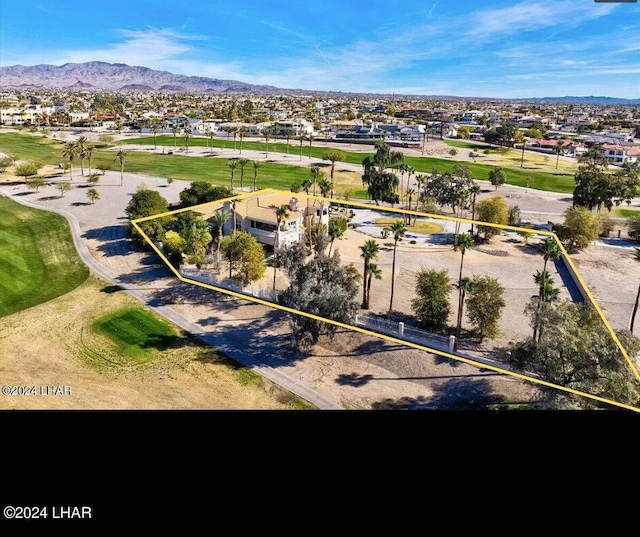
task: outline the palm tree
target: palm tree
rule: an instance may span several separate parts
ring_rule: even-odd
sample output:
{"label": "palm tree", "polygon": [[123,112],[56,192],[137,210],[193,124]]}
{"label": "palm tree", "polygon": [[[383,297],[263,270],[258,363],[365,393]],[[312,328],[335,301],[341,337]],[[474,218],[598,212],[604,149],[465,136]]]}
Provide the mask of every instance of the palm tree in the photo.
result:
{"label": "palm tree", "polygon": [[310,172],[311,178],[313,185],[313,194],[315,197],[316,193],[316,185],[317,185],[322,174],[321,170],[318,166],[314,166],[310,168]]}
{"label": "palm tree", "polygon": [[173,124],[171,128],[173,134],[174,140],[174,152],[177,148],[177,144],[176,140],[177,134],[179,131],[179,127],[177,124]]}
{"label": "palm tree", "polygon": [[457,323],[456,328],[456,338],[454,342],[454,349],[457,349],[461,332],[461,321],[462,321],[464,305],[467,292],[473,290],[473,279],[465,277],[459,281],[457,285],[459,292],[459,307]]}
{"label": "palm tree", "polygon": [[328,234],[330,238],[330,244],[328,256],[330,257],[333,244],[336,238],[341,238],[344,234],[344,229],[340,226],[334,221],[330,223],[328,230]]}
{"label": "palm tree", "polygon": [[331,192],[331,198],[333,198],[333,193],[334,175],[335,165],[336,161],[344,161],[344,155],[335,151],[331,151],[323,155],[323,160],[327,160],[331,161],[331,166],[330,175],[332,187]]}
{"label": "palm tree", "polygon": [[87,138],[84,136],[80,136],[76,141],[76,143],[78,154],[81,160],[81,174],[84,175],[84,161],[86,157],[87,142]]}
{"label": "palm tree", "polygon": [[249,159],[243,158],[241,158],[237,161],[241,171],[240,182],[240,189],[242,192],[243,188],[243,183],[244,169],[246,165],[250,162]]}
{"label": "palm tree", "polygon": [[410,188],[410,180],[411,176],[415,174],[416,172],[415,168],[411,167],[413,166],[408,166],[406,167],[407,177],[407,186],[406,190],[408,191]]}
{"label": "palm tree", "polygon": [[161,130],[157,123],[152,126],[152,130],[154,138],[154,150],[157,149],[157,141],[156,139],[157,135]]}
{"label": "palm tree", "polygon": [[458,243],[458,247],[461,254],[461,258],[458,283],[459,297],[457,321],[454,345],[454,349],[457,349],[461,331],[462,315],[464,292],[467,288],[463,289],[462,280],[463,280],[462,276],[463,266],[465,254],[468,249],[472,248],[474,244],[474,240],[471,234],[467,233],[459,234]]}
{"label": "palm tree", "polygon": [[535,343],[539,343],[542,339],[544,331],[544,325],[540,313],[548,303],[559,301],[559,294],[560,290],[553,285],[553,280],[547,270],[540,271],[538,270],[534,276],[534,280],[539,289],[538,295],[530,297],[538,303],[537,308],[538,312],[535,318],[533,339]]}
{"label": "palm tree", "polygon": [[78,155],[78,149],[75,143],[67,143],[62,152],[63,157],[69,161],[70,169],[70,182],[72,179],[72,172],[73,162]]}
{"label": "palm tree", "polygon": [[87,191],[87,196],[90,200],[92,204],[95,204],[95,201],[100,199],[100,194],[98,190],[94,188],[92,188]]}
{"label": "palm tree", "polygon": [[555,288],[553,284],[554,283],[548,271],[541,271],[537,270],[534,276],[534,280],[539,289],[538,294],[531,297],[540,302],[548,303],[557,301],[559,297],[559,288]]}
{"label": "palm tree", "polygon": [[235,235],[236,233],[236,229],[237,225],[236,222],[237,204],[241,202],[241,200],[235,199],[233,199],[231,203],[233,222],[233,229],[232,234]]}
{"label": "palm tree", "polygon": [[303,142],[305,138],[304,135],[301,134],[298,138],[300,143],[300,161],[302,161]]}
{"label": "palm tree", "polygon": [[382,270],[374,263],[369,263],[368,268],[367,292],[367,304],[371,303],[370,302],[371,281],[374,277],[379,280],[382,278]]}
{"label": "palm tree", "polygon": [[557,140],[553,150],[557,155],[556,165],[555,169],[557,170],[558,168],[559,160],[559,156],[565,152],[564,144],[563,140]]}
{"label": "palm tree", "polygon": [[274,247],[274,260],[273,291],[275,295],[276,288],[277,260],[277,250],[279,246],[279,241],[280,227],[282,222],[288,218],[290,214],[287,205],[281,205],[275,209],[277,225],[275,236]]}
{"label": "palm tree", "polygon": [[269,132],[266,129],[263,133],[263,137],[265,138],[266,148],[266,158],[268,158],[268,153],[269,145],[268,147],[270,136]]}
{"label": "palm tree", "polygon": [[212,142],[215,135],[215,134],[211,129],[208,133],[208,139]]}
{"label": "palm tree", "polygon": [[369,309],[368,283],[369,265],[372,260],[377,258],[379,251],[379,245],[374,240],[370,239],[365,242],[361,247],[360,245],[361,255],[364,259],[363,296],[362,309]]}
{"label": "palm tree", "polygon": [[312,143],[314,139],[314,138],[313,134],[309,134],[308,141],[309,139],[309,150],[308,157],[311,158],[311,155]]}
{"label": "palm tree", "polygon": [[291,130],[287,130],[285,136],[286,134],[287,144],[287,154],[288,156],[289,152],[290,141],[292,137],[292,133]]}
{"label": "palm tree", "polygon": [[186,154],[188,154],[188,141],[191,136],[191,133],[190,129],[185,129],[183,133],[183,136],[185,140]]}
{"label": "palm tree", "polygon": [[212,222],[216,230],[217,234],[217,252],[219,252],[222,238],[223,234],[223,228],[225,224],[231,217],[231,212],[223,210],[215,213],[212,218]]}
{"label": "palm tree", "polygon": [[394,294],[395,272],[396,250],[398,241],[402,239],[408,230],[405,222],[399,221],[401,220],[397,220],[390,225],[389,230],[393,234],[394,238],[393,259],[392,265],[391,288],[391,292],[389,310],[389,315],[391,314],[392,310]]}
{"label": "palm tree", "polygon": [[[472,198],[472,221],[475,219],[476,201],[476,197],[481,193],[481,189],[479,185],[474,182],[469,188],[469,193]],[[474,224],[472,222],[470,232],[472,236],[474,231]]]}
{"label": "palm tree", "polygon": [[238,134],[238,130],[240,130],[236,127],[231,127],[227,130],[233,134],[234,144],[234,151],[238,150],[237,149],[236,142]]}
{"label": "palm tree", "polygon": [[[318,183],[318,187],[320,191],[321,197],[326,198],[331,190],[331,185],[330,181],[326,178],[322,172],[320,172],[320,179]],[[320,220],[320,224],[322,224],[322,220],[324,213],[324,198],[321,202]]]}
{"label": "palm tree", "polygon": [[122,187],[123,183],[123,178],[124,164],[125,158],[127,154],[121,147],[117,152],[116,154],[116,158],[114,159],[114,163],[117,159],[120,163],[121,171],[121,182],[120,184]]}
{"label": "palm tree", "polygon": [[[633,334],[634,325],[635,319],[639,304],[640,300],[640,283],[639,285],[634,305],[630,322],[630,332]],[[640,262],[640,248],[635,247],[634,260]]]}
{"label": "palm tree", "polygon": [[231,178],[230,187],[232,191],[234,187],[234,185],[233,187],[234,179],[234,172],[236,168],[237,168],[239,164],[238,160],[233,159],[228,161],[228,167],[230,168],[231,172]]}
{"label": "palm tree", "polygon": [[[543,255],[544,260],[543,269],[543,273],[547,272],[546,269],[548,261],[557,259],[561,256],[561,251],[556,241],[552,238],[546,238],[541,247],[541,251]],[[542,285],[540,294],[541,298],[541,303],[544,303],[545,299],[545,289]]]}
{"label": "palm tree", "polygon": [[[413,189],[409,189],[406,193],[407,201],[407,205],[406,209],[410,211],[412,209],[412,205],[413,197],[416,193],[417,192]],[[406,221],[406,222],[409,226],[411,223],[411,215],[407,213],[405,213],[404,217]]]}
{"label": "palm tree", "polygon": [[92,162],[93,156],[95,152],[95,146],[91,145],[88,145],[85,150],[84,152],[85,156],[89,159],[89,170],[88,175],[91,176],[92,174]]}
{"label": "palm tree", "polygon": [[308,234],[309,244],[311,248],[313,248],[312,241],[311,226],[312,228],[309,193],[313,183],[311,179],[307,178],[301,182],[301,188],[305,191],[307,199],[306,222],[306,226]]}
{"label": "palm tree", "polygon": [[242,149],[243,139],[247,134],[247,128],[244,126],[243,126],[238,129],[238,133],[240,140],[240,145],[239,150],[240,148],[240,154],[242,154]]}
{"label": "palm tree", "polygon": [[263,163],[258,161],[253,161],[252,163],[254,171],[253,191],[255,192],[257,189],[257,185],[258,169],[263,166]]}
{"label": "palm tree", "polygon": [[403,189],[404,183],[404,175],[408,169],[408,165],[406,163],[402,162],[397,164],[397,168],[400,173],[400,184]]}

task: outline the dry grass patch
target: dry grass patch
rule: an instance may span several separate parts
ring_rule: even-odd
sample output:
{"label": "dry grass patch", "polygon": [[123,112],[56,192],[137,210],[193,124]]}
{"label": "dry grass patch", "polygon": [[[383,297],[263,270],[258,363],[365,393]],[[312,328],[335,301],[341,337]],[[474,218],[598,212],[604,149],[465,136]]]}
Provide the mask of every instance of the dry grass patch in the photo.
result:
{"label": "dry grass patch", "polygon": [[[4,318],[0,331],[0,368],[5,385],[68,385],[72,387],[72,396],[1,396],[0,408],[65,409],[287,409],[314,408],[307,403],[267,381],[170,324],[150,313],[128,294],[92,276],[88,281],[73,291],[48,302]],[[175,332],[176,340],[164,348],[152,345],[145,349],[144,360],[132,360],[117,351],[117,343],[92,328],[98,320],[139,308]]]}

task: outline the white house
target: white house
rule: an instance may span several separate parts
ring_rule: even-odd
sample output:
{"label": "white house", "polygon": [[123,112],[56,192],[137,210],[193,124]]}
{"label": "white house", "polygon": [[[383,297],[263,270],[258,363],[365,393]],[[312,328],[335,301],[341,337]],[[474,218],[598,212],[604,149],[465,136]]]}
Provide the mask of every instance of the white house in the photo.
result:
{"label": "white house", "polygon": [[602,146],[603,154],[612,164],[621,166],[625,164],[637,162],[640,158],[640,148],[638,147],[606,144]]}
{"label": "white house", "polygon": [[[274,248],[293,244],[303,239],[306,229],[305,225],[313,225],[321,222],[328,225],[329,217],[329,202],[323,204],[318,201],[309,199],[308,207],[305,199],[278,193],[266,193],[243,199],[235,205],[235,224],[236,230],[247,232],[254,236],[259,243]],[[287,205],[289,215],[283,220],[278,229],[276,211],[281,205]],[[223,235],[231,235],[234,226],[233,217],[224,224]],[[233,213],[233,205],[231,201],[226,201],[221,209]]]}
{"label": "white house", "polygon": [[271,135],[276,135],[276,124],[277,122],[278,131],[277,135],[280,137],[287,137],[288,132],[293,137],[314,135],[314,128],[312,123],[304,119],[292,119],[290,120],[280,120],[268,127],[268,130]]}

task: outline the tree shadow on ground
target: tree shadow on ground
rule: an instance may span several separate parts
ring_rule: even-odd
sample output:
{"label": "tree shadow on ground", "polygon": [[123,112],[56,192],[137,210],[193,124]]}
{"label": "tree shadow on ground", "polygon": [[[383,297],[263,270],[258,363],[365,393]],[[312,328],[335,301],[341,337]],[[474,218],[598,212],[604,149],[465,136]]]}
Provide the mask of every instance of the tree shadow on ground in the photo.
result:
{"label": "tree shadow on ground", "polygon": [[534,244],[524,243],[520,243],[517,247],[522,253],[527,254],[534,256],[542,257],[539,246]]}
{"label": "tree shadow on ground", "polygon": [[38,192],[34,191],[25,191],[27,192],[22,192],[14,194],[12,195],[15,197],[22,197],[35,194]]}
{"label": "tree shadow on ground", "polygon": [[100,291],[107,294],[111,294],[124,290],[124,288],[118,285],[106,285],[100,289]]}
{"label": "tree shadow on ground", "polygon": [[429,398],[422,396],[414,397],[403,397],[399,399],[386,399],[372,404],[371,408],[375,410],[425,410],[429,409],[436,410],[487,410],[487,405],[496,402],[501,402],[502,398],[494,393],[491,384],[485,379],[456,378],[433,386],[433,395]]}
{"label": "tree shadow on ground", "polygon": [[567,267],[561,258],[553,260],[557,272],[561,279],[563,284],[568,291],[571,297],[571,300],[575,303],[580,303],[584,302],[584,298],[580,292]]}
{"label": "tree shadow on ground", "polygon": [[82,235],[83,238],[103,241],[107,241],[127,238],[126,229],[124,225],[111,225],[98,228],[90,229]]}
{"label": "tree shadow on ground", "polygon": [[179,347],[187,342],[186,338],[175,335],[155,334],[149,334],[141,347],[146,349],[151,348],[161,351],[165,351],[170,348]]}
{"label": "tree shadow on ground", "polygon": [[459,375],[440,375],[422,376],[400,377],[377,377],[370,374],[361,375],[356,373],[344,374],[340,374],[334,381],[340,385],[349,385],[355,387],[363,386],[372,381],[405,381],[428,380],[461,379],[472,379],[486,377],[503,376],[503,374],[495,372],[488,372],[486,371],[475,374]]}
{"label": "tree shadow on ground", "polygon": [[63,196],[48,196],[39,198],[38,197],[38,201],[50,201],[59,199]]}
{"label": "tree shadow on ground", "polygon": [[446,364],[450,365],[455,368],[455,367],[459,367],[463,364],[462,363],[461,361],[445,357],[441,355],[437,354],[433,354],[435,364],[438,365]]}
{"label": "tree shadow on ground", "polygon": [[174,275],[165,265],[155,265],[153,266],[145,266],[132,272],[118,276],[116,282],[123,285],[134,285],[139,289],[145,291],[158,291],[165,288],[165,284],[158,281]]}
{"label": "tree shadow on ground", "polygon": [[84,206],[88,206],[93,204],[90,202],[73,202],[71,205],[75,207]]}
{"label": "tree shadow on ground", "polygon": [[342,386],[347,386],[358,387],[363,386],[367,384],[375,378],[370,374],[360,375],[356,373],[351,373],[349,374],[340,374],[335,380],[336,383]]}

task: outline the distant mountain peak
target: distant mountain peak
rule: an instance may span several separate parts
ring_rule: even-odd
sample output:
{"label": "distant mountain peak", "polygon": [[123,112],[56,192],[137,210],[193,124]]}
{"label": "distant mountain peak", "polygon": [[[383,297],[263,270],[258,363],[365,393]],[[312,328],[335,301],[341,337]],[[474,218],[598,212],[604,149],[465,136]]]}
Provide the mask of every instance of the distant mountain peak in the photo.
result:
{"label": "distant mountain peak", "polygon": [[[121,63],[110,63],[98,61],[79,63],[66,63],[60,66],[45,64],[30,66],[14,65],[0,68],[0,86],[9,87],[31,86],[35,87],[68,89],[73,88],[91,88],[115,91],[124,88],[140,91],[184,91],[203,92],[276,93],[284,90],[272,86],[256,85],[234,80],[223,80],[204,77],[180,75],[164,71],[160,71],[141,66],[131,66]],[[75,84],[69,86],[69,80],[78,80]]]}

